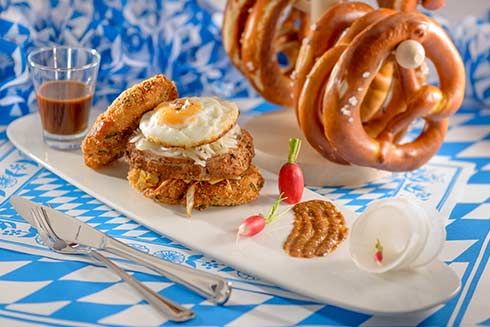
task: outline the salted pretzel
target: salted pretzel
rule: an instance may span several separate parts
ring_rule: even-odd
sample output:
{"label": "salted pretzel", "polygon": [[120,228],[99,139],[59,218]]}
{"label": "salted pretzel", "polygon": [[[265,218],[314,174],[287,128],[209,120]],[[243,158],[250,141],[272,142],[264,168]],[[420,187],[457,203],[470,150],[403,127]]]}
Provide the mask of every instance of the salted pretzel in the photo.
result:
{"label": "salted pretzel", "polygon": [[[388,9],[365,9],[356,3],[332,6],[315,24],[319,32],[311,32],[307,37],[313,41],[302,45],[296,67],[297,81],[295,91],[295,100],[298,122],[310,144],[327,159],[338,163],[364,165],[394,171],[412,170],[420,166],[433,156],[442,143],[447,127],[447,117],[455,112],[462,102],[464,86],[464,69],[459,55],[449,38],[438,24],[425,16],[417,13],[401,13]],[[424,62],[416,69],[402,68],[393,54],[400,43],[407,40],[417,40],[436,68],[440,78],[441,89],[425,84],[426,67]],[[367,12],[353,21],[346,32],[345,20],[330,27],[328,23],[342,11],[347,12],[347,5],[357,9],[362,8]],[[426,121],[425,130],[413,141],[401,145],[400,140],[409,126],[419,116]],[[340,33],[344,33],[341,38],[332,42],[327,36],[334,38]],[[322,45],[317,45],[322,39],[326,42]]]}
{"label": "salted pretzel", "polygon": [[[314,148],[328,159],[337,163],[348,164],[344,159],[335,154],[334,148],[325,137],[321,120],[322,112],[322,101],[328,79],[333,68],[352,39],[372,24],[393,13],[393,11],[386,9],[375,10],[371,7],[362,3],[342,3],[331,7],[317,22],[308,37],[312,39],[310,45],[305,45],[301,48],[296,67],[297,77],[295,91],[295,99],[298,122],[304,134],[309,142]],[[392,84],[393,68],[393,61],[387,60],[376,75],[366,92],[365,98],[361,105],[361,120],[367,123],[378,112],[385,101]],[[399,96],[392,96],[390,102],[390,108],[398,108]],[[378,118],[377,125],[383,124],[383,120]],[[343,88],[350,87],[344,83]],[[340,40],[337,38],[343,34]]]}
{"label": "salted pretzel", "polygon": [[356,20],[373,10],[372,6],[358,2],[356,3],[341,3],[331,7],[321,16],[319,20],[310,26],[310,30],[304,39],[304,43],[300,50],[296,65],[295,72],[292,77],[295,83],[294,93],[294,103],[297,104],[299,96],[307,76],[317,59],[336,44],[342,33],[349,29]]}
{"label": "salted pretzel", "polygon": [[[404,171],[416,169],[431,158],[439,148],[447,131],[448,119],[461,105],[464,94],[464,66],[456,48],[442,28],[431,19],[417,12],[396,12],[376,22],[356,37],[345,49],[330,74],[322,103],[322,120],[325,137],[336,155],[350,163],[394,171]],[[439,77],[440,87],[420,84],[415,69],[407,69],[397,65],[401,94],[406,105],[406,110],[397,113],[386,123],[382,131],[375,138],[367,134],[360,119],[360,105],[372,80],[379,68],[401,42],[414,39],[424,47],[427,58],[433,62]],[[395,135],[406,128],[417,118],[424,118],[425,126],[422,132],[415,140],[401,144],[395,142]],[[341,87],[345,82],[350,86],[345,91]]]}
{"label": "salted pretzel", "polygon": [[[223,45],[232,62],[249,80],[253,86],[266,100],[280,105],[291,106],[292,102],[291,94],[292,90],[290,75],[296,61],[296,57],[302,40],[308,29],[308,15],[293,7],[294,0],[228,0],[225,10],[222,29]],[[278,54],[282,55],[287,62],[283,63],[278,61]]]}
{"label": "salted pretzel", "polygon": [[405,12],[410,11],[415,11],[418,4],[421,4],[425,9],[432,10],[437,10],[441,8],[445,4],[445,0],[377,0],[378,5],[383,8],[388,8]]}
{"label": "salted pretzel", "polygon": [[[447,118],[457,110],[462,103],[464,88],[464,67],[457,50],[441,27],[431,19],[414,11],[419,3],[427,10],[435,10],[444,5],[444,0],[377,0],[381,8],[376,10],[364,3],[344,2],[329,7],[317,21],[306,29],[304,16],[292,18],[289,8],[291,1],[231,0],[227,4],[223,34],[225,47],[233,62],[245,75],[266,100],[281,105],[295,107],[299,125],[310,144],[327,159],[342,164],[352,164],[394,171],[412,170],[420,166],[432,157],[441,145],[447,129]],[[422,118],[425,122],[424,131],[414,140],[402,144],[403,136],[416,118]],[[424,54],[433,62],[439,76],[440,87],[426,85],[427,67]],[[288,60],[288,67],[281,67],[276,61],[278,52],[285,54]],[[301,40],[301,47],[298,54],[296,46]],[[296,67],[289,77],[293,62]]]}
{"label": "salted pretzel", "polygon": [[[326,52],[330,50],[333,46],[346,45],[356,36],[370,25],[393,12],[386,9],[373,10],[373,8],[363,3],[340,3],[331,7],[312,27],[305,40],[309,40],[301,48],[296,67],[296,71],[293,75],[295,79],[294,100],[300,127],[306,119],[317,120],[318,115],[310,113],[321,105],[312,103],[316,100],[308,96],[299,104],[301,92],[305,86],[306,90],[312,85],[304,85],[305,80],[313,68],[315,62]],[[379,115],[392,87],[392,80],[394,73],[393,60],[387,60],[378,72],[369,87],[361,105],[361,121],[369,125],[370,129],[374,131],[385,121]],[[393,108],[400,108],[396,91],[391,98],[389,108],[389,113],[393,113]],[[307,138],[311,138],[311,134],[322,134],[321,124],[316,123],[317,131],[305,131]],[[333,64],[339,58],[328,55]],[[315,99],[321,99],[324,93],[320,93]],[[321,147],[325,150],[318,151],[328,153],[325,147]],[[421,80],[425,77],[420,73]],[[307,90],[305,94],[312,94]],[[339,39],[340,35],[344,37]],[[333,158],[329,159],[339,161]],[[373,122],[369,121],[374,118]]]}

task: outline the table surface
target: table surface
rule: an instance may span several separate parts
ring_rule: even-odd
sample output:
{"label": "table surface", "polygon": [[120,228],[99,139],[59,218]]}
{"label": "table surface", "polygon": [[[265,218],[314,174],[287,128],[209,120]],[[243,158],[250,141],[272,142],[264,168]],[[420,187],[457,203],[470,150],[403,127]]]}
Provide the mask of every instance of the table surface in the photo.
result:
{"label": "table surface", "polygon": [[[156,71],[165,73],[177,81],[180,91],[187,94],[219,92],[240,89],[242,95],[249,94],[241,76],[229,69],[229,64],[220,53],[219,28],[210,23],[211,16],[196,5],[214,2],[221,9],[225,0],[131,2],[103,1],[86,6],[86,2],[44,2],[26,0],[1,3],[0,16],[0,326],[145,326],[174,325],[150,307],[107,269],[92,265],[88,259],[58,255],[46,249],[38,239],[36,231],[17,215],[9,203],[11,195],[21,195],[52,206],[85,221],[99,230],[161,258],[221,275],[234,283],[231,300],[224,306],[215,306],[181,287],[136,265],[120,262],[130,272],[149,287],[194,310],[198,316],[182,326],[405,326],[410,325],[433,326],[451,325],[470,326],[490,326],[490,111],[487,81],[490,75],[488,64],[488,22],[482,30],[472,20],[462,20],[465,15],[488,16],[488,0],[449,1],[441,12],[460,33],[455,33],[471,84],[467,93],[487,103],[487,107],[467,99],[458,113],[451,120],[446,140],[434,160],[414,172],[394,174],[380,180],[353,188],[320,187],[312,189],[359,212],[376,199],[410,194],[438,209],[447,217],[447,239],[440,258],[460,276],[462,283],[461,291],[446,304],[417,314],[390,317],[372,316],[312,301],[203,255],[135,223],[37,164],[12,146],[6,136],[7,125],[12,119],[35,110],[28,105],[34,102],[25,64],[25,55],[32,47],[55,43],[77,42],[81,45],[95,47],[102,52],[104,61],[99,74],[98,104],[101,108],[130,84]],[[274,109],[270,104],[258,102],[252,110],[258,113]],[[155,61],[150,58],[165,58],[170,53],[172,61]],[[186,25],[176,33],[170,27]],[[213,21],[219,21],[219,15],[212,15]],[[149,24],[159,20],[168,24]],[[207,79],[200,78],[206,72]]]}
{"label": "table surface", "polygon": [[[53,325],[58,326],[173,325],[150,307],[107,270],[93,265],[81,258],[67,258],[48,251],[40,244],[35,231],[18,216],[9,203],[10,195],[19,194],[53,206],[85,221],[108,234],[165,259],[220,274],[232,281],[235,286],[231,300],[224,306],[215,306],[172,282],[135,266],[126,266],[136,277],[155,290],[193,309],[197,315],[195,319],[183,324],[195,326],[223,325],[233,326],[346,325],[378,326],[383,325],[461,325],[465,326],[490,325],[490,305],[487,298],[490,293],[490,109],[484,109],[468,101],[451,121],[450,130],[438,156],[444,156],[445,167],[460,167],[446,172],[436,160],[414,172],[394,174],[381,180],[354,188],[321,187],[313,189],[360,212],[373,200],[409,192],[426,201],[438,201],[438,209],[448,212],[447,239],[441,258],[462,278],[462,290],[446,304],[418,314],[390,317],[372,316],[325,304],[316,303],[216,261],[141,226],[89,196],[26,157],[11,145],[5,134],[5,122],[0,122],[3,131],[0,140],[0,291],[0,325],[10,326]],[[272,106],[262,103],[252,110],[259,112],[270,110]]]}

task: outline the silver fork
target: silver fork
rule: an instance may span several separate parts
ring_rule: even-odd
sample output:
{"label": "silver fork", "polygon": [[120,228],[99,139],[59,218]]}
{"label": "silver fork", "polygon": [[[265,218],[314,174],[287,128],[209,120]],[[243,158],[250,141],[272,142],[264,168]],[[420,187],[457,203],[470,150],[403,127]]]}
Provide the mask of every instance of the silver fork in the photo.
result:
{"label": "silver fork", "polygon": [[71,243],[69,244],[57,236],[51,227],[45,210],[41,207],[36,207],[31,210],[32,216],[37,225],[37,229],[40,237],[49,248],[58,253],[75,255],[85,255],[90,256],[105,265],[141,294],[145,300],[168,317],[170,321],[182,322],[191,319],[195,316],[194,312],[184,307],[179,305],[155,292],[137,280],[96,250],[89,247]]}

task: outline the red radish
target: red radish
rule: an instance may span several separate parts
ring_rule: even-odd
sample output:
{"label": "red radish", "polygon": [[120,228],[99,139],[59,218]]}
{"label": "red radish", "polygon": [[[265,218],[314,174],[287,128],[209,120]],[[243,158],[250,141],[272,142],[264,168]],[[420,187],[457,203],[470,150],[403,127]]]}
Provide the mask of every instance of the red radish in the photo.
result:
{"label": "red radish", "polygon": [[374,257],[376,263],[381,264],[383,260],[383,247],[379,239],[377,239],[377,241],[375,245],[376,251]]}
{"label": "red radish", "polygon": [[261,215],[263,214],[255,215],[251,216],[242,221],[238,229],[238,236],[251,236],[255,235],[263,230],[267,224],[269,224],[276,220],[289,210],[289,208],[278,214],[277,211],[280,203],[283,199],[282,196],[283,194],[281,193],[278,198],[273,204],[266,216]]}
{"label": "red radish", "polygon": [[247,218],[241,223],[239,227],[238,234],[242,236],[252,236],[258,233],[263,230],[266,224],[266,222],[264,216],[260,215],[255,215]]}
{"label": "red radish", "polygon": [[284,202],[291,204],[295,204],[301,201],[302,196],[304,188],[304,180],[303,173],[300,166],[296,162],[300,150],[301,144],[301,140],[292,137],[289,141],[289,145],[288,162],[283,165],[280,170],[279,175],[279,191],[284,194],[285,197]]}

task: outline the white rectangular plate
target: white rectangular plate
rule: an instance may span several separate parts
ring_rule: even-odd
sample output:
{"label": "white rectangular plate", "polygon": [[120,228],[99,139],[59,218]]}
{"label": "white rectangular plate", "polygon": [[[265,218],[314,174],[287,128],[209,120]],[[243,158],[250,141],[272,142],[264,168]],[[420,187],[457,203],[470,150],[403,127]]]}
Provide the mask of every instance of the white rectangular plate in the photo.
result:
{"label": "white rectangular plate", "polygon": [[[259,213],[266,213],[278,194],[276,176],[265,174],[266,182],[259,199],[245,205],[235,207],[209,208],[203,211],[194,211],[192,219],[184,218],[184,207],[160,205],[146,198],[131,188],[126,180],[127,166],[122,160],[97,172],[84,166],[81,151],[59,151],[49,148],[42,141],[39,117],[34,114],[19,118],[8,127],[7,134],[11,142],[18,148],[53,172],[84,191],[145,226],[192,248],[241,270],[255,275],[285,288],[310,297],[316,300],[358,311],[375,314],[392,314],[413,312],[430,308],[446,301],[456,294],[460,286],[459,278],[446,264],[436,260],[426,267],[415,271],[404,271],[377,275],[365,273],[357,268],[350,259],[347,240],[333,253],[325,257],[310,259],[292,258],[283,251],[282,245],[292,227],[293,216],[290,212],[256,236],[236,242],[237,227],[244,218]],[[357,216],[345,206],[337,205],[344,215],[350,227]],[[320,195],[305,189],[303,200],[322,199]]]}

